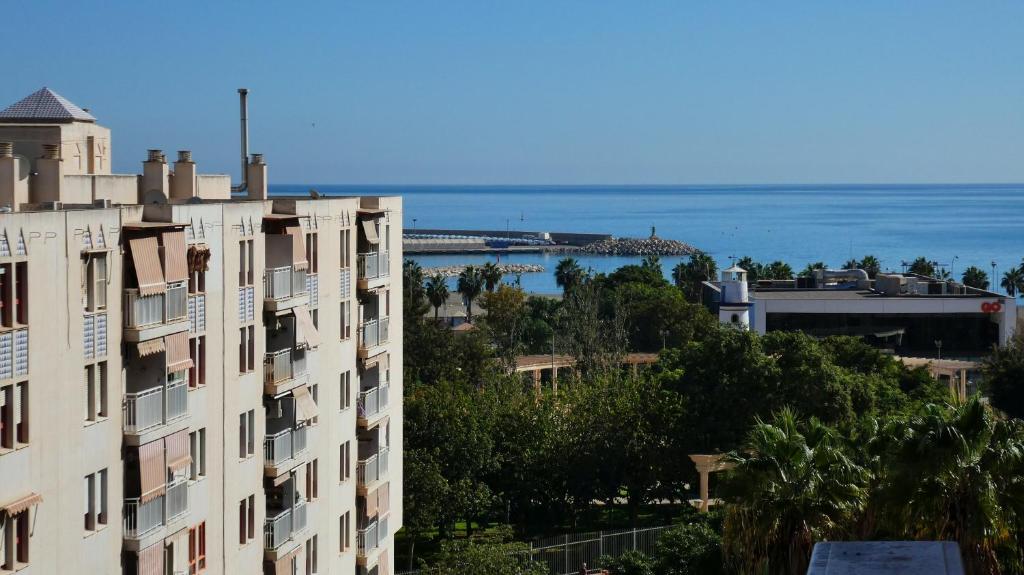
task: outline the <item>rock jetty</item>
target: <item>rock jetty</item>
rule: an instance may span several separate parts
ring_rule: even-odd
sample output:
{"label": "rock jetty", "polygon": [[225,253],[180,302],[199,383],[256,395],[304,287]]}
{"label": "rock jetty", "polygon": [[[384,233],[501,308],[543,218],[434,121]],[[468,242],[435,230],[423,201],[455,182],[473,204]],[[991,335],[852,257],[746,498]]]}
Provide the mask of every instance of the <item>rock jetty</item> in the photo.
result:
{"label": "rock jetty", "polygon": [[[498,267],[504,276],[513,276],[526,273],[538,273],[546,271],[544,266],[533,264],[498,264]],[[429,277],[439,273],[446,277],[456,277],[468,266],[458,265],[453,266],[447,266],[423,268],[424,277]],[[479,268],[482,266],[478,265],[475,267]]]}
{"label": "rock jetty", "polygon": [[699,251],[691,245],[675,240],[662,239],[652,235],[648,238],[614,238],[602,240],[583,246],[580,252],[589,254],[608,255],[642,256],[651,255],[665,256],[676,255],[689,255]]}

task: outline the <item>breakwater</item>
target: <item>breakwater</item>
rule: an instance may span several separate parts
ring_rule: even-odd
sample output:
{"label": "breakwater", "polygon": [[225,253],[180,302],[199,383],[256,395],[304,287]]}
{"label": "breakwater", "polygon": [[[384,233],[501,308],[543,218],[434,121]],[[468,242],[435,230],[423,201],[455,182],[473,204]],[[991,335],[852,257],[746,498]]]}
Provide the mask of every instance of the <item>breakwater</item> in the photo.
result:
{"label": "breakwater", "polygon": [[610,238],[591,243],[581,247],[578,252],[597,255],[640,256],[654,255],[661,256],[668,256],[689,255],[699,251],[691,245],[675,240],[663,239],[654,236],[647,238]]}
{"label": "breakwater", "polygon": [[[529,273],[540,273],[545,272],[545,266],[534,264],[498,264],[498,267],[504,276],[512,276]],[[440,273],[443,277],[456,277],[468,266],[464,265],[451,265],[449,266],[427,267],[422,270],[425,277],[429,277]]]}

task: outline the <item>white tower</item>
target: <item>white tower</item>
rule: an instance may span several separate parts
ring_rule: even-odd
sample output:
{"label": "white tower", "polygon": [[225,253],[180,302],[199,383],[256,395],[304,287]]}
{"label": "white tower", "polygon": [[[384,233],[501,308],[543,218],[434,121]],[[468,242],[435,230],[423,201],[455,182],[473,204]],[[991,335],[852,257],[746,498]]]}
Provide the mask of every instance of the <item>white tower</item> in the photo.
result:
{"label": "white tower", "polygon": [[721,300],[719,306],[719,317],[721,322],[745,329],[750,329],[750,303],[748,294],[747,277],[747,271],[734,265],[722,272],[721,281]]}

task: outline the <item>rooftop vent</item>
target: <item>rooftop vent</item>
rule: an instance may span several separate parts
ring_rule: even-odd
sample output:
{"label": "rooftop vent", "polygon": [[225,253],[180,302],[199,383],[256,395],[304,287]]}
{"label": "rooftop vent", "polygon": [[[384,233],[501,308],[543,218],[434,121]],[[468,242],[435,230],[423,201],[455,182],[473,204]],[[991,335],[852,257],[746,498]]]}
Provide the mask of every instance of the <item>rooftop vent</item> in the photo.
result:
{"label": "rooftop vent", "polygon": [[192,152],[189,150],[178,150],[178,162],[192,162]]}
{"label": "rooftop vent", "polygon": [[165,157],[161,149],[148,149],[148,157],[147,161],[152,162],[158,162],[162,163],[165,162]]}
{"label": "rooftop vent", "polygon": [[253,153],[251,156],[251,165],[260,165],[264,164],[263,154],[257,153]]}
{"label": "rooftop vent", "polygon": [[0,157],[13,157],[13,142],[0,142]]}
{"label": "rooftop vent", "polygon": [[43,144],[43,159],[60,159],[60,144]]}

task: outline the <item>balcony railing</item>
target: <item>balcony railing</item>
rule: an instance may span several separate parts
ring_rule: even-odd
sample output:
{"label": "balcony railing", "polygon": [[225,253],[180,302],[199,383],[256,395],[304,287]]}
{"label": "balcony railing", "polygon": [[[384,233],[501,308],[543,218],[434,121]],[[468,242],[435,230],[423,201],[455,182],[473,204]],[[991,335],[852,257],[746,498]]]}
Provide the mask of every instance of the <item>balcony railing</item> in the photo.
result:
{"label": "balcony railing", "polygon": [[361,339],[362,347],[369,348],[387,343],[389,332],[388,333],[389,317],[384,317],[367,320],[360,325]]}
{"label": "balcony railing", "polygon": [[319,303],[319,287],[318,274],[314,273],[308,273],[306,276],[306,290],[309,295],[309,303],[310,307],[317,307]]}
{"label": "balcony railing", "polygon": [[272,435],[267,435],[264,442],[265,456],[265,461],[267,465],[277,466],[282,463],[298,456],[305,452],[307,448],[307,439],[308,427],[302,426],[294,429],[286,429]]}
{"label": "balcony railing", "polygon": [[387,277],[389,274],[389,267],[388,252],[382,251],[358,254],[357,259],[357,268],[358,278],[369,280]]}
{"label": "balcony railing", "polygon": [[205,294],[188,295],[188,307],[189,329],[190,333],[197,333],[206,331],[206,301]]}
{"label": "balcony railing", "polygon": [[86,359],[103,357],[107,355],[107,312],[96,312],[94,313],[86,313],[83,317],[83,344],[84,356]]}
{"label": "balcony railing", "polygon": [[184,515],[189,510],[189,496],[187,480],[181,479],[167,486],[165,493],[145,503],[140,503],[140,498],[130,498],[125,500],[123,523],[124,536],[130,538],[137,538]]}
{"label": "balcony railing", "polygon": [[357,416],[366,418],[373,417],[387,409],[388,403],[389,388],[386,382],[381,385],[359,393],[357,400]]}
{"label": "balcony railing", "polygon": [[365,486],[382,479],[386,476],[388,469],[388,449],[384,447],[374,454],[364,460],[360,460],[357,464],[357,482]]}
{"label": "balcony railing", "polygon": [[183,379],[168,381],[166,386],[152,388],[141,392],[126,393],[123,408],[124,431],[128,433],[140,433],[160,425],[164,425],[180,418],[188,413],[187,382]]}
{"label": "balcony railing", "polygon": [[297,352],[288,348],[274,352],[265,353],[264,369],[265,373],[265,383],[273,385],[287,380],[296,378],[307,373],[306,354]]}
{"label": "balcony railing", "polygon": [[357,530],[357,547],[360,554],[365,555],[377,548],[379,544],[378,524],[375,519],[364,527]]}
{"label": "balcony railing", "polygon": [[187,296],[187,287],[184,281],[166,285],[166,292],[144,296],[140,295],[138,289],[130,288],[125,290],[124,308],[124,324],[126,328],[135,329],[156,325],[170,323],[185,319],[188,313]]}
{"label": "balcony railing", "polygon": [[239,322],[245,322],[254,321],[254,286],[241,286],[238,288],[239,314]]}
{"label": "balcony railing", "polygon": [[305,270],[296,270],[291,266],[283,266],[285,267],[269,268],[265,271],[265,299],[280,300],[307,293],[307,283],[306,278],[307,274]]}
{"label": "balcony railing", "polygon": [[0,379],[9,379],[13,377],[27,374],[29,366],[28,357],[29,337],[28,328],[17,329],[0,332]]}
{"label": "balcony railing", "polygon": [[291,508],[283,510],[272,517],[266,517],[264,528],[264,543],[265,549],[277,549],[299,532],[306,528],[307,520],[307,503],[301,499]]}

